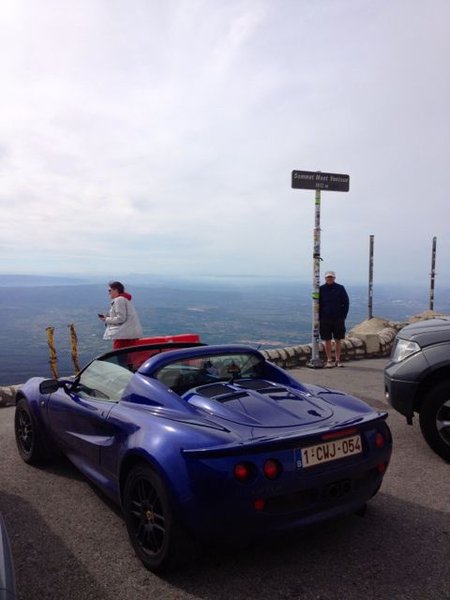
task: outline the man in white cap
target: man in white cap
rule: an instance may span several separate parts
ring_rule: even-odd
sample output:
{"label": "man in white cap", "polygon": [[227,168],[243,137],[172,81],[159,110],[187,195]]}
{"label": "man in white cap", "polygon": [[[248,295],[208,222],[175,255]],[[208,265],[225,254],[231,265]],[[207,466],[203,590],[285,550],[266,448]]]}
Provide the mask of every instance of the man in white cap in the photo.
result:
{"label": "man in white cap", "polygon": [[[343,367],[341,360],[341,340],[345,338],[345,320],[347,316],[349,308],[349,297],[343,285],[336,283],[336,276],[334,271],[327,271],[325,274],[325,284],[320,286],[319,295],[319,308],[320,336],[324,342],[327,361],[324,367],[329,368],[336,366]],[[332,341],[333,337],[335,342],[335,363],[332,359]]]}

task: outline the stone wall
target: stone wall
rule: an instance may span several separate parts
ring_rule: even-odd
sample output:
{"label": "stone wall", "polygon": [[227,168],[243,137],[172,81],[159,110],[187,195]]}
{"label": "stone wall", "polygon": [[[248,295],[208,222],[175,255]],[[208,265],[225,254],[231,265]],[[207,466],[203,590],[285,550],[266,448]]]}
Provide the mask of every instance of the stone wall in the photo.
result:
{"label": "stone wall", "polygon": [[[342,341],[341,358],[342,362],[367,358],[389,357],[397,332],[409,323],[445,316],[441,313],[427,310],[420,314],[412,317],[406,322],[396,322],[377,317],[365,320],[350,331],[347,337]],[[307,365],[312,356],[312,344],[266,350],[262,352],[267,359],[281,367],[286,369],[299,367]],[[319,342],[319,356],[322,360],[326,360],[324,344]],[[332,344],[334,353],[334,341]]]}
{"label": "stone wall", "polygon": [[10,406],[15,404],[15,399],[16,393],[20,386],[15,385],[0,387],[0,407]]}
{"label": "stone wall", "polygon": [[[358,360],[366,358],[385,357],[389,357],[397,331],[394,327],[387,327],[376,333],[352,333],[342,341],[341,356],[341,361]],[[284,348],[265,350],[262,352],[267,359],[281,367],[286,369],[304,366],[311,360],[312,350],[312,344],[302,345]],[[319,355],[321,359],[325,360],[325,354],[324,345],[321,341],[319,344]],[[333,344],[333,353],[334,351],[334,341]]]}

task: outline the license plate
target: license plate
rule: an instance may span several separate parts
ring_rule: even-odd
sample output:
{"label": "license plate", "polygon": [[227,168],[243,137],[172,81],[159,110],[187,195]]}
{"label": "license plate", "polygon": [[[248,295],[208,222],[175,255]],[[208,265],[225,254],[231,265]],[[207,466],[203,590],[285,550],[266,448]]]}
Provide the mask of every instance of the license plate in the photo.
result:
{"label": "license plate", "polygon": [[349,456],[358,454],[362,452],[361,438],[359,434],[354,436],[338,439],[311,446],[296,450],[296,464],[297,468],[305,468],[340,459]]}

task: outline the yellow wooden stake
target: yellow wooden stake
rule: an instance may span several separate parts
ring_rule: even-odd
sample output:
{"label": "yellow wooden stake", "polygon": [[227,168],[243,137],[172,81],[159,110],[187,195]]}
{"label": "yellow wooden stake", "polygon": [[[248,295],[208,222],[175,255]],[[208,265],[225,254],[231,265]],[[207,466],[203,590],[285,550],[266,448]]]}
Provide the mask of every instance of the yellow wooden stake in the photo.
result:
{"label": "yellow wooden stake", "polygon": [[71,351],[72,359],[75,369],[76,374],[81,370],[78,361],[78,341],[76,331],[73,323],[69,325],[71,342]]}
{"label": "yellow wooden stake", "polygon": [[56,352],[54,344],[54,327],[48,327],[46,328],[50,359],[49,361],[52,374],[55,379],[58,379],[57,360]]}

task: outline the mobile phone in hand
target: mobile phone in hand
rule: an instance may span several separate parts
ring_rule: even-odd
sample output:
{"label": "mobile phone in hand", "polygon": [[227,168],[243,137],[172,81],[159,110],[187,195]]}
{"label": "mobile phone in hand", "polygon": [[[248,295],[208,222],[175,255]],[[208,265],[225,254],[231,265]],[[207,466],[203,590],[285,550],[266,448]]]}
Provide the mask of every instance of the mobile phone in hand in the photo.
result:
{"label": "mobile phone in hand", "polygon": [[104,314],[98,313],[98,317],[100,318],[104,318],[106,316]]}

